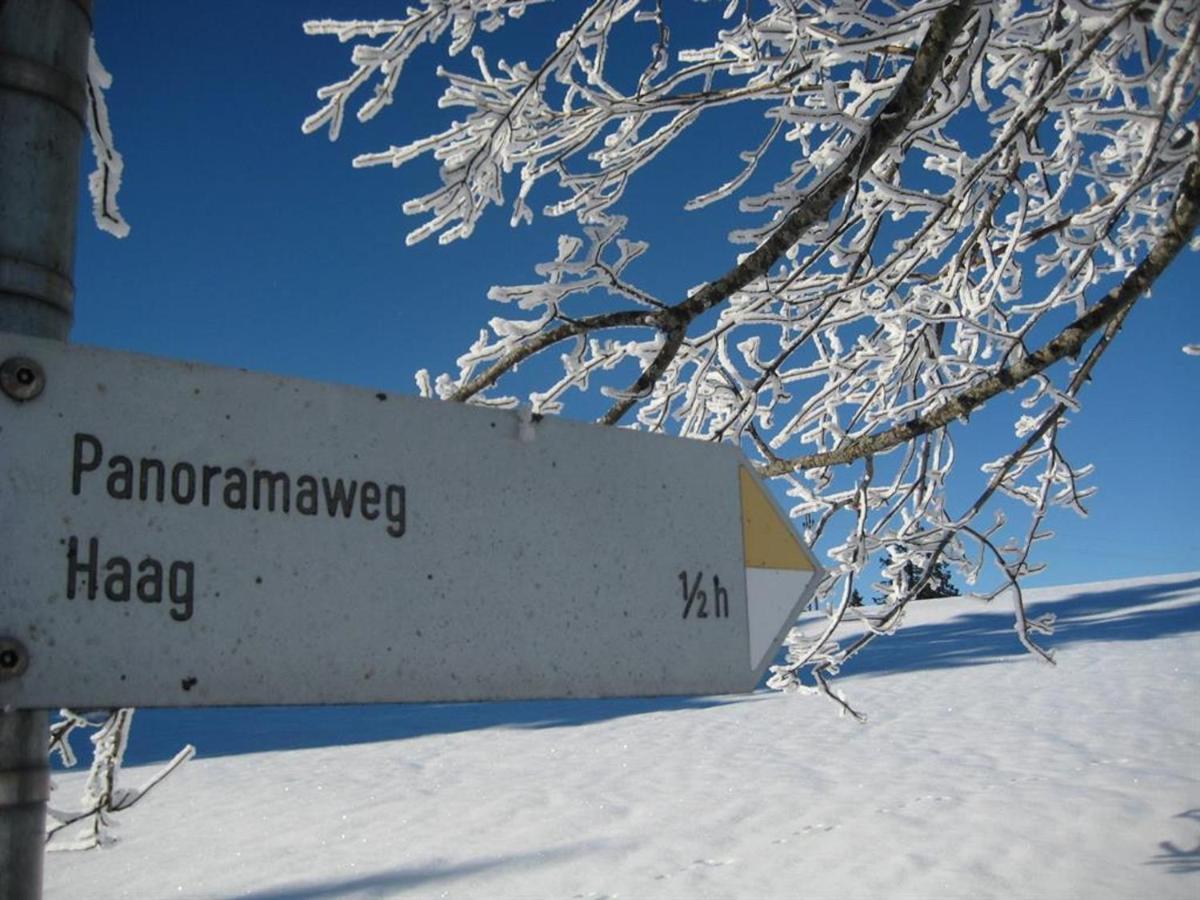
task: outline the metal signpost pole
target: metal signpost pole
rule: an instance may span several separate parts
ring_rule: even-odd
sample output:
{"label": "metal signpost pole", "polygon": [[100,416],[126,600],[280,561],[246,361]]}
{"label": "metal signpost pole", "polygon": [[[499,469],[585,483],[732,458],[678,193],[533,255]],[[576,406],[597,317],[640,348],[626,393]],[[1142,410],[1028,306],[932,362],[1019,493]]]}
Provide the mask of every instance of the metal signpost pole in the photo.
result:
{"label": "metal signpost pole", "polygon": [[[91,0],[0,0],[0,331],[66,341],[73,316],[73,266],[79,166],[86,105],[86,77],[91,27]],[[49,783],[47,761],[48,714],[46,710],[0,710],[0,900],[41,896],[45,814]],[[0,680],[24,669],[20,645],[7,642],[0,644]],[[37,373],[17,366],[13,377],[32,377]]]}

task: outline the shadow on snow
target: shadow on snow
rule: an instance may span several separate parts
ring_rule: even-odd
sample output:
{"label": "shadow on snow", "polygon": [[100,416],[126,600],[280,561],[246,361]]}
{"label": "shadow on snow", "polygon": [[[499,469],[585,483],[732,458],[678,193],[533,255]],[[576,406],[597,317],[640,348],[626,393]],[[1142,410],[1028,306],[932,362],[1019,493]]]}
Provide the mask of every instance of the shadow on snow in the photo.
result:
{"label": "shadow on snow", "polygon": [[434,865],[404,868],[336,881],[299,884],[293,887],[274,888],[236,896],[245,900],[317,900],[350,896],[371,897],[389,897],[436,882],[457,879],[490,870],[531,865],[557,861],[592,852],[596,849],[596,845],[574,845],[508,857],[477,860],[456,865]]}
{"label": "shadow on snow", "polygon": [[[124,761],[130,766],[170,759],[184,744],[195,744],[198,758],[387,741],[495,727],[526,728],[534,729],[583,725],[632,715],[714,707],[734,700],[720,697],[662,697],[654,698],[578,699],[439,704],[400,704],[305,707],[229,707],[202,709],[138,709]],[[85,739],[74,742],[82,767],[90,762],[90,748]]]}
{"label": "shadow on snow", "polygon": [[[1200,590],[1200,575],[1173,581],[1068,594],[1052,602],[1027,604],[1027,613],[1031,620],[1049,612],[1057,615],[1053,636],[1035,638],[1039,645],[1054,651],[1081,642],[1146,641],[1200,630],[1200,597],[1193,596]],[[976,612],[963,614],[944,621],[902,627],[892,638],[880,638],[843,668],[843,677],[901,671],[938,669],[998,662],[1029,655],[1014,633],[1011,602],[1000,598]]]}
{"label": "shadow on snow", "polygon": [[[1162,867],[1168,872],[1176,874],[1189,874],[1200,873],[1200,841],[1192,848],[1182,848],[1170,841],[1161,841],[1159,845],[1160,853],[1150,860],[1150,864]],[[1176,818],[1188,819],[1200,825],[1200,809],[1191,809],[1179,814]]]}

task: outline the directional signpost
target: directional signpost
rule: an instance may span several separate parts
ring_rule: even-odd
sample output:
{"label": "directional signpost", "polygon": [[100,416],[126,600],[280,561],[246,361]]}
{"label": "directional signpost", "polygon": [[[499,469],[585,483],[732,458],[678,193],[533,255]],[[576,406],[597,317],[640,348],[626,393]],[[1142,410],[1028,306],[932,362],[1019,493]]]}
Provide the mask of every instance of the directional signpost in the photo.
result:
{"label": "directional signpost", "polygon": [[0,595],[0,704],[17,708],[398,702],[741,692],[753,689],[816,582],[820,569],[739,452],[731,447],[184,363],[0,334],[0,444],[5,476],[0,482]]}
{"label": "directional signpost", "polygon": [[40,896],[47,779],[47,708],[397,702],[738,692],[753,689],[819,577],[821,570],[736,449],[684,440],[63,345],[73,313],[73,254],[79,150],[87,108],[86,72],[92,0],[0,0],[0,860],[0,900]]}

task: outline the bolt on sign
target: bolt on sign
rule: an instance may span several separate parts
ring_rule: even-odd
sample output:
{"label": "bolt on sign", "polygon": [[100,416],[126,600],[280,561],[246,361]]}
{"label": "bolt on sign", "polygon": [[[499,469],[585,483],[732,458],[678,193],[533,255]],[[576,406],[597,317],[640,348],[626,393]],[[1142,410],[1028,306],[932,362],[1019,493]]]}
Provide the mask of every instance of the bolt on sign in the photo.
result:
{"label": "bolt on sign", "polygon": [[820,568],[736,448],[508,412],[175,362],[0,334],[0,505],[0,704],[16,708],[401,702],[739,692],[753,689],[818,580]]}

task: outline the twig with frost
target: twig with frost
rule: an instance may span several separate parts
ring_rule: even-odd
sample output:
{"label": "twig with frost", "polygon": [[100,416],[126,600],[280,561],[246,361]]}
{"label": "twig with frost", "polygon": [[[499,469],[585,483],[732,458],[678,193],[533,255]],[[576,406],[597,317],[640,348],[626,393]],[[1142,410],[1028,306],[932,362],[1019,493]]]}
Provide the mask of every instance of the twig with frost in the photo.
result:
{"label": "twig with frost", "polygon": [[97,53],[94,38],[89,46],[86,92],[87,96],[86,122],[96,166],[88,179],[94,219],[98,228],[118,238],[125,238],[131,229],[117,203],[124,167],[123,157],[115,148],[105,94],[112,84],[112,76],[104,67]]}
{"label": "twig with frost", "polygon": [[[100,720],[66,709],[60,711],[61,719],[52,726],[50,750],[58,753],[65,766],[74,766],[76,759],[69,742],[70,734],[78,728],[96,728],[90,739],[93,745],[93,759],[79,807],[68,811],[49,806],[46,839],[50,850],[84,850],[115,843],[113,814],[131,808],[196,752],[193,746],[187,745],[138,788],[123,788],[118,782],[135,710],[126,708],[108,711]],[[54,843],[54,839],[83,822],[69,840]]]}

